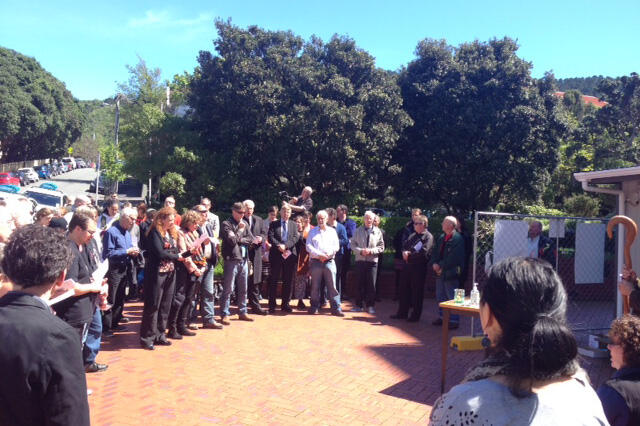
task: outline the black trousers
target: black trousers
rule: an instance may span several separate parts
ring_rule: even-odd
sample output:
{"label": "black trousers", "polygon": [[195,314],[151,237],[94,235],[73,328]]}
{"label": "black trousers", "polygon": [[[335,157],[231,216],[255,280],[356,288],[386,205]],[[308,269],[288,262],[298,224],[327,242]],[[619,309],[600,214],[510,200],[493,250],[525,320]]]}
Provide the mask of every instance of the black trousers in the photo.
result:
{"label": "black trousers", "polygon": [[411,308],[411,313],[410,318],[417,320],[420,318],[423,306],[424,290],[424,286],[427,270],[427,264],[407,264],[403,272],[403,278],[400,283],[398,316],[403,317],[407,317]]}
{"label": "black trousers", "polygon": [[103,332],[108,331],[117,326],[122,318],[123,310],[125,299],[125,291],[127,286],[127,282],[129,278],[129,261],[127,264],[110,266],[107,275],[109,291],[107,298],[108,303],[112,305],[111,309],[105,312],[103,318]]}
{"label": "black trousers", "polygon": [[146,279],[144,295],[144,306],[140,332],[140,340],[147,344],[152,344],[158,339],[164,338],[167,326],[167,322],[173,298],[175,286],[175,271],[164,273],[158,273],[157,266],[154,268],[146,268],[145,273]]}
{"label": "black trousers", "polygon": [[273,250],[270,254],[270,269],[268,296],[269,298],[269,309],[275,309],[276,305],[277,287],[278,281],[282,275],[282,301],[281,306],[289,306],[292,289],[292,283],[297,263],[297,256],[291,254],[287,259],[283,259],[280,252],[275,253]]}
{"label": "black trousers", "polygon": [[358,277],[357,293],[356,296],[355,305],[359,307],[364,307],[363,303],[368,307],[372,307],[375,305],[376,289],[375,291],[378,264],[376,262],[358,261],[356,263],[356,269]]}
{"label": "black trousers", "polygon": [[191,311],[191,305],[194,299],[199,277],[189,273],[182,264],[176,266],[176,273],[175,288],[168,319],[168,329],[185,330],[187,325],[188,317]]}
{"label": "black trousers", "polygon": [[[252,273],[248,275],[247,292],[247,297],[248,307],[255,311],[259,310],[261,309],[260,300],[260,294],[261,276],[259,277],[255,277],[255,270],[251,267]],[[256,278],[257,278],[258,282],[255,282]],[[236,290],[237,293],[237,287]]]}
{"label": "black trousers", "polygon": [[345,249],[343,254],[340,259],[336,258],[337,280],[340,284],[340,288],[337,288],[343,298],[348,294],[347,289],[347,274],[350,268],[351,263],[351,259],[352,249]]}

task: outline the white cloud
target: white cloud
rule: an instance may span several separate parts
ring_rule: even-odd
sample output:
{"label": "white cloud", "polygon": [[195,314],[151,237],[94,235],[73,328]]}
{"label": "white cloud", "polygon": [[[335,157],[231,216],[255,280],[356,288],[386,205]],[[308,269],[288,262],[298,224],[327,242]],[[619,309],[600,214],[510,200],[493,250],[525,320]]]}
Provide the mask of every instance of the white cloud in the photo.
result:
{"label": "white cloud", "polygon": [[167,28],[196,27],[202,26],[204,24],[211,25],[213,20],[213,15],[209,13],[200,13],[196,18],[174,18],[168,10],[159,11],[147,10],[143,18],[132,18],[127,22],[127,27],[134,29],[149,28]]}

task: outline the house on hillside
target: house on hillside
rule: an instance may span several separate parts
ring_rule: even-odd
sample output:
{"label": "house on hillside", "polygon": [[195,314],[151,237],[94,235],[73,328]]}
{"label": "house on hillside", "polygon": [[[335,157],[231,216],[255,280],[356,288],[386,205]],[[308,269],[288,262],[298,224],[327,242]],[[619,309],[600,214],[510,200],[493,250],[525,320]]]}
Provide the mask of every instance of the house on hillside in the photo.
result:
{"label": "house on hillside", "polygon": [[[596,97],[587,95],[582,95],[583,103],[587,105],[592,105],[598,108],[600,108],[608,104],[607,103],[607,102],[602,101]],[[565,92],[557,91],[558,92],[554,92],[554,95],[559,98],[563,98],[565,94]]]}

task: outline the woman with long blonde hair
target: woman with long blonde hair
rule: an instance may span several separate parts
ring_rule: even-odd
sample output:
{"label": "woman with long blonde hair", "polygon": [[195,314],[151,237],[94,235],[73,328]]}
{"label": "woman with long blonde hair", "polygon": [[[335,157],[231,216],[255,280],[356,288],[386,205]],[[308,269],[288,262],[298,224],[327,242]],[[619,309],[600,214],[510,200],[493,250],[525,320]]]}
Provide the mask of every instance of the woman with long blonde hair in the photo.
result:
{"label": "woman with long blonde hair", "polygon": [[170,207],[165,207],[158,211],[151,226],[147,232],[146,239],[147,259],[145,269],[144,307],[140,332],[141,345],[144,349],[153,350],[155,345],[163,345],[167,346],[172,343],[165,338],[167,323],[175,288],[175,261],[184,262],[184,258],[179,254],[177,246],[178,231],[175,227],[175,220],[176,210]]}

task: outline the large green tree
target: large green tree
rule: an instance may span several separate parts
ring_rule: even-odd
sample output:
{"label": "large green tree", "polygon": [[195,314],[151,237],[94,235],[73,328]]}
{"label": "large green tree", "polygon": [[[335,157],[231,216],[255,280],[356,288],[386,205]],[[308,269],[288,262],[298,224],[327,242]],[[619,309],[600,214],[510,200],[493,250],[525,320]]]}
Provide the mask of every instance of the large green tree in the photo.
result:
{"label": "large green tree", "polygon": [[538,81],[531,77],[531,64],[517,56],[518,45],[508,37],[484,42],[477,41],[454,47],[441,40],[425,39],[418,44],[415,58],[401,74],[400,81],[405,108],[416,124],[407,129],[395,157],[402,170],[397,188],[400,195],[416,203],[439,203],[448,210],[460,212],[495,208],[499,204],[515,205],[536,200],[558,161],[557,149],[567,124],[558,112],[558,101],[554,95],[553,78],[550,74]]}
{"label": "large green tree", "polygon": [[220,37],[215,41],[216,55],[206,51],[200,52],[198,69],[194,75],[189,103],[194,109],[194,124],[202,136],[202,147],[207,153],[217,197],[225,202],[250,196],[261,202],[274,202],[276,191],[284,190],[296,195],[305,184],[317,190],[315,199],[321,203],[341,200],[351,202],[380,197],[386,193],[392,151],[403,129],[411,122],[402,108],[402,100],[394,75],[375,67],[374,58],[346,37],[335,36],[327,43],[314,36],[307,42],[290,32],[268,32],[253,25],[245,30],[219,20],[215,23]]}
{"label": "large green tree", "polygon": [[83,123],[83,115],[77,102],[63,84],[40,66],[36,60],[9,49],[0,47],[0,148],[3,162],[20,161],[64,155],[68,146],[80,135]]}

